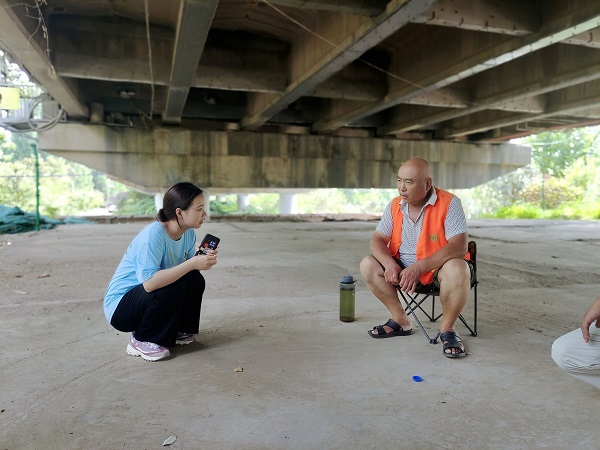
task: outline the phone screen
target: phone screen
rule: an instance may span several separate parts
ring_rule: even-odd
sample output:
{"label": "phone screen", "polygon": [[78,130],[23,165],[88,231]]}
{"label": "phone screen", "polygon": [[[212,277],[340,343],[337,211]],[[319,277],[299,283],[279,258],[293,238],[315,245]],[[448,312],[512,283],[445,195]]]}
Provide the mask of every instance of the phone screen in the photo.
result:
{"label": "phone screen", "polygon": [[216,249],[220,241],[221,240],[217,237],[210,234],[207,234],[203,239],[201,242],[199,249],[196,255],[201,254],[205,254],[208,249],[212,250]]}

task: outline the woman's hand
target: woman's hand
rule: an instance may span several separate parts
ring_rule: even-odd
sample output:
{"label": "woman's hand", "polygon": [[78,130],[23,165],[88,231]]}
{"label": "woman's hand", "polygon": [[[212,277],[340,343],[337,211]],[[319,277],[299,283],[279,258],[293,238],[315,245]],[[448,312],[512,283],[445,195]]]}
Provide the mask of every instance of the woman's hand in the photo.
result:
{"label": "woman's hand", "polygon": [[194,264],[195,269],[200,270],[208,270],[212,268],[217,262],[217,256],[218,250],[206,250],[206,254],[201,253],[193,257],[192,260]]}
{"label": "woman's hand", "polygon": [[206,255],[201,253],[186,260],[182,263],[174,267],[167,269],[158,270],[152,277],[144,282],[143,285],[146,292],[151,292],[157,289],[167,286],[176,281],[192,270],[208,270],[217,263],[217,251],[209,250]]}

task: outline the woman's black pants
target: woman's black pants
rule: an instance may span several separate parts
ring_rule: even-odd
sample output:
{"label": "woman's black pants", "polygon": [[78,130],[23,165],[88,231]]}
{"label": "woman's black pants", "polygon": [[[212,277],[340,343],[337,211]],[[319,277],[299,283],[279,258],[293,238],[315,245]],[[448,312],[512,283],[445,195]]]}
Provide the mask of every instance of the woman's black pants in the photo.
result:
{"label": "woman's black pants", "polygon": [[120,301],[111,320],[111,325],[116,329],[123,332],[133,332],[136,340],[150,342],[167,347],[174,346],[177,332],[197,334],[199,330],[200,313],[203,294],[205,287],[205,279],[199,271],[193,269],[174,283],[152,292],[146,292],[141,284],[128,291]]}

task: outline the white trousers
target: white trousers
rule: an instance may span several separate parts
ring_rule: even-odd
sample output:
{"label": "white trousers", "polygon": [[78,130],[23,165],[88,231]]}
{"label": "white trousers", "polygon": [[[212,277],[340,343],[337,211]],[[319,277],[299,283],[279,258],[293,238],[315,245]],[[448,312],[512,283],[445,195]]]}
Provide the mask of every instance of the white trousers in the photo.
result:
{"label": "white trousers", "polygon": [[594,323],[590,327],[590,340],[587,344],[582,337],[581,329],[577,329],[560,337],[553,342],[552,349],[552,357],[558,366],[570,375],[590,384],[597,388],[600,388],[600,330]]}

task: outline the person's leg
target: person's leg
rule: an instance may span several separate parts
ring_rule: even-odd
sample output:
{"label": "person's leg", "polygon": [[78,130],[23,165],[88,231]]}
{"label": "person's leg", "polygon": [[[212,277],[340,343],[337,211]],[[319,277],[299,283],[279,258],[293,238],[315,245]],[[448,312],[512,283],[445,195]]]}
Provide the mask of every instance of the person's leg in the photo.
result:
{"label": "person's leg", "polygon": [[471,272],[467,263],[462,259],[456,258],[448,261],[440,268],[437,274],[437,278],[439,282],[440,296],[440,301],[442,308],[443,315],[440,324],[440,332],[454,331],[455,323],[467,302],[471,286]]}
{"label": "person's leg", "polygon": [[[383,304],[388,310],[392,319],[406,331],[412,330],[412,323],[406,314],[398,297],[396,287],[385,281],[383,269],[378,261],[370,255],[363,258],[360,264],[360,272],[367,285],[371,291]],[[394,331],[385,324],[384,329],[386,333]],[[377,330],[373,330],[371,333],[377,335]]]}
{"label": "person's leg", "polygon": [[590,341],[586,343],[582,336],[581,330],[577,329],[560,337],[554,341],[551,353],[552,357],[558,366],[570,375],[592,385],[597,388],[600,388],[600,330],[593,325],[590,328]]}
{"label": "person's leg", "polygon": [[440,324],[440,337],[444,345],[444,355],[452,357],[464,356],[464,347],[459,336],[454,333],[455,323],[467,302],[471,287],[472,271],[471,267],[465,260],[456,258],[448,261],[439,269],[436,275],[440,291],[440,301],[443,315]]}
{"label": "person's leg", "polygon": [[203,293],[205,289],[205,280],[203,276],[199,271],[194,270],[186,274],[182,279],[186,286],[182,307],[179,313],[177,332],[192,334],[198,334],[201,308]]}
{"label": "person's leg", "polygon": [[146,292],[141,284],[126,293],[120,301],[111,319],[111,325],[119,331],[126,332],[134,331],[139,323],[145,311],[145,304],[144,300]]}
{"label": "person's leg", "polygon": [[152,292],[146,292],[141,284],[127,293],[120,301],[111,321],[111,325],[120,331],[133,331],[135,340],[149,342],[166,347],[175,345],[179,315],[186,293],[186,283],[181,279],[172,284]]}

